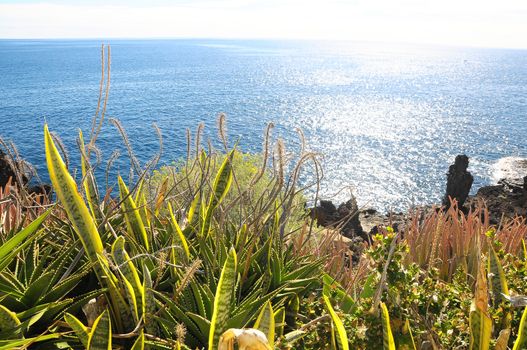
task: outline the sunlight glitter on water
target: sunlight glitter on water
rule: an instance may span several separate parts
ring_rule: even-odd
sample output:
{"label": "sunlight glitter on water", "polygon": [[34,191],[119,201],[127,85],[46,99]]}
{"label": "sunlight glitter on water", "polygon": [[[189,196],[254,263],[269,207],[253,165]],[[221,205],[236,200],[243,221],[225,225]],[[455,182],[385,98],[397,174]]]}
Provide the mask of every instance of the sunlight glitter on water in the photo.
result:
{"label": "sunlight glitter on water", "polygon": [[[493,182],[493,164],[503,157],[527,157],[527,51],[474,49],[342,42],[318,42],[222,40],[117,40],[112,42],[112,84],[108,115],[120,119],[132,141],[137,158],[145,163],[157,150],[156,136],[151,126],[155,122],[165,134],[165,152],[162,162],[168,163],[185,155],[185,127],[194,130],[200,121],[207,122],[206,134],[214,138],[215,119],[219,112],[227,113],[229,134],[233,142],[239,139],[243,151],[256,152],[261,150],[262,134],[267,122],[275,122],[275,137],[283,137],[291,149],[298,144],[295,128],[302,127],[310,148],[322,154],[325,171],[322,194],[326,199],[339,192],[334,201],[348,200],[344,187],[351,187],[360,203],[380,209],[403,210],[411,205],[438,202],[443,195],[448,167],[457,154],[466,153],[470,158],[469,169],[475,177],[473,192],[483,185]],[[98,91],[100,41],[0,42],[0,89],[0,121],[4,122],[0,136],[12,139],[24,157],[40,169],[46,169],[42,152],[35,152],[35,140],[41,140],[44,117],[75,157],[75,137],[78,128],[88,129]],[[99,141],[106,157],[123,142],[113,127],[105,126]],[[111,175],[128,171],[126,157],[121,157]]]}

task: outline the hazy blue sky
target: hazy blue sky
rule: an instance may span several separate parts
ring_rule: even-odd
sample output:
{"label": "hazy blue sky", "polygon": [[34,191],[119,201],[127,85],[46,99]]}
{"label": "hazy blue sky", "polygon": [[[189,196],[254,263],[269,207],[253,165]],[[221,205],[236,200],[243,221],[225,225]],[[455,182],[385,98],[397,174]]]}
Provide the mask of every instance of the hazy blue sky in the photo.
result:
{"label": "hazy blue sky", "polygon": [[321,0],[185,0],[174,1],[162,0],[71,1],[59,0],[37,1],[31,0],[0,0],[0,38],[106,38],[123,37],[130,38],[163,37],[250,38],[276,38],[331,39],[418,42],[460,45],[527,48],[527,0]]}

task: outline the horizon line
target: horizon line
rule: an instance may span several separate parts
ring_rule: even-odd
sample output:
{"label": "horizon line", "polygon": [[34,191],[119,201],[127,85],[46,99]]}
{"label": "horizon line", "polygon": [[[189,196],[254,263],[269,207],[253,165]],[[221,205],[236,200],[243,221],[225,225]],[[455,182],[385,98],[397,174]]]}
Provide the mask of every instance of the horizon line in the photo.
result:
{"label": "horizon line", "polygon": [[288,38],[266,37],[201,37],[170,36],[133,37],[110,36],[108,37],[26,37],[22,38],[0,37],[0,41],[68,41],[119,40],[131,41],[148,40],[209,40],[258,41],[284,41],[327,42],[367,43],[374,44],[403,45],[430,46],[434,47],[455,48],[480,49],[493,49],[516,50],[527,50],[527,47],[519,46],[512,47],[510,46],[489,46],[479,45],[431,42],[407,41],[386,41],[376,40],[354,39],[330,38],[296,38],[292,37]]}

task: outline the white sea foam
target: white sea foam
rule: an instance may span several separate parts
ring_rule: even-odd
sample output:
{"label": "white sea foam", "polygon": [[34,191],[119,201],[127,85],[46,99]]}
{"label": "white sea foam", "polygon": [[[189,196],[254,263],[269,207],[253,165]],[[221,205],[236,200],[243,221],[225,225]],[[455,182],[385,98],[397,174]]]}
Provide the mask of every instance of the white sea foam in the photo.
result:
{"label": "white sea foam", "polygon": [[495,184],[501,179],[524,178],[522,177],[527,176],[527,158],[515,157],[510,156],[510,157],[501,158],[495,162],[492,166],[492,179]]}

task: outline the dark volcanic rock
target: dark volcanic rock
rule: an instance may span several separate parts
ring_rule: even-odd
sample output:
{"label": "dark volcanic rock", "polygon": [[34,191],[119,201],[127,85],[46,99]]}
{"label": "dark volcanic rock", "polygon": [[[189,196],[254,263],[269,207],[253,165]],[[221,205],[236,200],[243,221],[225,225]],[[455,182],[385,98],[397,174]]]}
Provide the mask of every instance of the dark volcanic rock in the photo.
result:
{"label": "dark volcanic rock", "polygon": [[[23,162],[17,162],[11,161],[5,153],[0,149],[0,188],[4,188],[9,183],[12,185],[16,185],[20,188],[25,188],[29,194],[33,194],[37,196],[45,196],[49,198],[51,196],[52,188],[49,184],[42,184],[42,183],[30,186],[30,180],[27,175],[19,169],[27,169],[27,165]],[[17,172],[20,172],[19,175],[17,178]],[[19,183],[21,179],[22,183]]]}
{"label": "dark volcanic rock", "polygon": [[311,209],[311,216],[316,220],[318,224],[325,227],[333,224],[338,221],[337,210],[335,206],[331,201],[325,200],[321,200],[320,205],[315,207],[316,208]]}
{"label": "dark volcanic rock", "polygon": [[42,184],[38,185],[35,185],[28,188],[28,191],[30,194],[41,195],[48,197],[50,197],[52,190],[52,189],[51,185],[47,184]]}
{"label": "dark volcanic rock", "polygon": [[[527,217],[527,175],[527,159],[523,167],[514,167],[516,179],[509,177],[501,180],[495,185],[481,187],[475,196],[469,196],[469,192],[473,183],[473,177],[468,170],[469,160],[466,155],[458,155],[447,173],[447,183],[445,195],[443,199],[443,209],[448,209],[451,204],[451,198],[456,200],[459,208],[466,213],[483,202],[488,210],[490,224],[498,226],[503,218],[510,219],[519,216]],[[380,213],[373,209],[359,209],[356,199],[352,198],[336,207],[331,201],[320,201],[320,205],[310,210],[319,225],[338,229],[342,235],[356,243],[347,245],[354,251],[354,247],[360,247],[367,243],[371,242],[371,236],[376,233],[384,232],[389,225],[395,231],[404,235],[411,218],[418,214],[423,218],[432,210],[439,211],[440,207],[431,204],[412,208],[405,212],[395,213]],[[361,250],[357,248],[355,254]]]}
{"label": "dark volcanic rock", "polygon": [[480,202],[484,202],[488,210],[490,223],[496,225],[500,223],[502,219],[510,219],[519,216],[527,217],[527,159],[515,157],[506,157],[497,162],[495,169],[499,175],[503,177],[495,185],[485,186],[479,189],[476,195],[469,199],[466,206],[468,208],[474,208]]}
{"label": "dark volcanic rock", "polygon": [[338,211],[339,220],[343,223],[342,232],[343,235],[350,238],[358,236],[362,238],[367,241],[368,237],[363,231],[359,217],[359,210],[356,199],[353,195],[346,203],[339,204]]}
{"label": "dark volcanic rock", "polygon": [[408,218],[408,214],[400,212],[398,213],[388,213],[384,214],[373,211],[371,209],[368,209],[361,211],[360,220],[363,228],[367,235],[371,237],[373,235],[383,231],[389,226],[396,232],[404,232]]}
{"label": "dark volcanic rock", "polygon": [[360,237],[364,240],[369,241],[368,235],[363,231],[359,217],[359,209],[355,198],[353,195],[347,202],[339,205],[338,210],[336,207],[331,201],[323,200],[320,201],[320,205],[312,209],[311,212],[312,217],[317,220],[318,225],[326,227],[332,227],[339,228],[341,233],[348,238]]}
{"label": "dark volcanic rock", "polygon": [[485,186],[479,189],[476,195],[467,201],[467,207],[475,207],[479,201],[483,201],[486,205],[489,213],[489,219],[490,223],[495,225],[500,223],[502,218],[509,219],[519,216],[527,217],[527,197],[526,193],[527,181],[527,176],[522,179],[503,179],[499,181],[497,185]]}
{"label": "dark volcanic rock", "polygon": [[449,208],[451,203],[451,199],[455,199],[457,202],[459,207],[462,207],[468,196],[473,182],[473,177],[470,172],[467,171],[469,163],[469,159],[465,154],[456,156],[454,164],[451,165],[447,174],[447,183],[446,192],[442,204],[447,208]]}
{"label": "dark volcanic rock", "polygon": [[[17,178],[16,176],[15,169],[13,169],[12,165],[9,160],[7,155],[1,150],[0,151],[0,188],[4,188],[10,179],[12,184],[17,182]],[[27,182],[27,178],[23,175],[23,181],[25,181],[24,184]]]}

